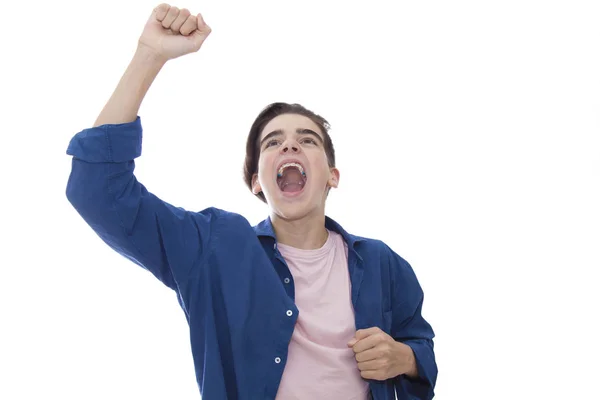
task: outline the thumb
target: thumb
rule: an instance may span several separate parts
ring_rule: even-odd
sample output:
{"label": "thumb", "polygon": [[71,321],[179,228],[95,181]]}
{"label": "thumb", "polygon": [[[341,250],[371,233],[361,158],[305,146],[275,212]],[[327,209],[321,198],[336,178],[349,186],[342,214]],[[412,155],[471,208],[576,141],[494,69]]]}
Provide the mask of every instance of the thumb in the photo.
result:
{"label": "thumb", "polygon": [[371,332],[367,329],[360,329],[356,331],[354,338],[352,338],[348,343],[348,347],[352,347],[359,341],[369,336],[370,336]]}
{"label": "thumb", "polygon": [[210,27],[205,23],[201,14],[197,14],[197,28],[192,34],[192,40],[197,47],[199,48],[212,31]]}
{"label": "thumb", "polygon": [[356,340],[358,341],[363,339],[371,335],[371,334],[370,330],[366,329],[358,329],[355,335]]}
{"label": "thumb", "polygon": [[366,329],[361,329],[357,330],[354,337],[348,344],[349,347],[353,347],[355,344],[361,340],[366,338],[378,332],[378,328],[370,328]]}

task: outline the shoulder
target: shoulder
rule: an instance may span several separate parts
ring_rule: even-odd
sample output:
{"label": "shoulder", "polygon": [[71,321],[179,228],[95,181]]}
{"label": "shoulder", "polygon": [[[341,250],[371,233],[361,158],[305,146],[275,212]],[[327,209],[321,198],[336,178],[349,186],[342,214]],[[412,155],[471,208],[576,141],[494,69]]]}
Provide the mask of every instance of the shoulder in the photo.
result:
{"label": "shoulder", "polygon": [[242,215],[215,207],[208,207],[204,209],[199,211],[189,211],[190,214],[199,217],[211,217],[217,219],[236,221],[242,220],[247,221]]}
{"label": "shoulder", "polygon": [[250,223],[244,216],[237,213],[228,211],[214,207],[209,207],[200,211],[188,212],[198,223],[203,224],[209,223],[212,231],[244,232],[254,232]]}
{"label": "shoulder", "polygon": [[396,269],[412,271],[412,268],[408,261],[400,255],[385,242],[379,239],[352,235],[355,240],[355,248],[361,256],[366,257],[377,255],[383,264],[387,265],[391,268]]}
{"label": "shoulder", "polygon": [[354,242],[357,250],[361,251],[372,252],[374,251],[380,254],[380,255],[392,258],[395,257],[401,257],[384,241],[380,239],[361,236],[355,235],[349,235]]}
{"label": "shoulder", "polygon": [[361,251],[372,252],[374,251],[382,255],[387,255],[389,248],[384,241],[379,239],[360,236],[356,235],[351,235],[355,241],[355,246],[357,250]]}

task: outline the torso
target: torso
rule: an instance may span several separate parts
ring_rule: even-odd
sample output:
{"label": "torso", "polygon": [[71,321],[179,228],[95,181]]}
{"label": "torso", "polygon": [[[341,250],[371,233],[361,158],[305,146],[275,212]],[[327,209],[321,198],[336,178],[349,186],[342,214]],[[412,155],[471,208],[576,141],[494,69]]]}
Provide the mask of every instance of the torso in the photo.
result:
{"label": "torso", "polygon": [[364,400],[369,398],[369,385],[360,375],[352,349],[348,348],[347,343],[355,334],[355,318],[351,300],[351,286],[348,269],[347,248],[342,236],[330,230],[328,239],[322,248],[314,250],[302,250],[279,244],[279,249],[287,264],[294,279],[295,289],[295,303],[299,310],[298,319],[288,349],[288,358],[277,395],[277,400],[300,399],[335,399]]}

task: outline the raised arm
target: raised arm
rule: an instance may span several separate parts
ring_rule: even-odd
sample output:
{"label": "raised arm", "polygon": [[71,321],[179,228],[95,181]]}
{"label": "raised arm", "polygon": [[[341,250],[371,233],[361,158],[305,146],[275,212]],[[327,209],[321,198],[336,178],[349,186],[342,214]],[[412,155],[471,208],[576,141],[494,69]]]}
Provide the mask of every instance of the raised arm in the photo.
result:
{"label": "raised arm", "polygon": [[180,9],[165,4],[161,4],[153,10],[138,41],[138,46],[133,58],[114,92],[96,121],[94,127],[106,124],[117,124],[131,122],[136,118],[143,99],[160,70],[167,61],[199,50],[202,44],[211,32],[210,27],[204,23],[201,14],[193,15],[186,9]]}
{"label": "raised arm", "polygon": [[134,176],[135,160],[141,153],[142,127],[138,112],[143,99],[162,66],[169,60],[198,50],[211,31],[200,15],[192,16],[189,11],[163,4],[153,10],[138,41],[137,50],[116,88],[92,128],[86,129],[73,136],[66,153],[73,156],[71,172],[66,190],[67,198],[92,229],[111,247],[121,254],[147,269],[168,286],[175,290],[178,278],[185,276],[193,265],[201,262],[204,250],[208,246],[212,225],[216,211],[210,210],[200,213],[191,213],[166,203],[148,191]]}

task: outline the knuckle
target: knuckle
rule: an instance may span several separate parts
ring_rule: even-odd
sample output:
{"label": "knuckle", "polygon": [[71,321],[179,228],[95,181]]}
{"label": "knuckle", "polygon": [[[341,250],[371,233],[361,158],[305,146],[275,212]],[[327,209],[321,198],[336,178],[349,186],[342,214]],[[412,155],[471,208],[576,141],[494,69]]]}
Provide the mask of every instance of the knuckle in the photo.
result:
{"label": "knuckle", "polygon": [[182,30],[184,30],[184,29],[191,32],[191,31],[195,29],[195,24],[190,19],[190,17],[188,17],[182,25]]}

